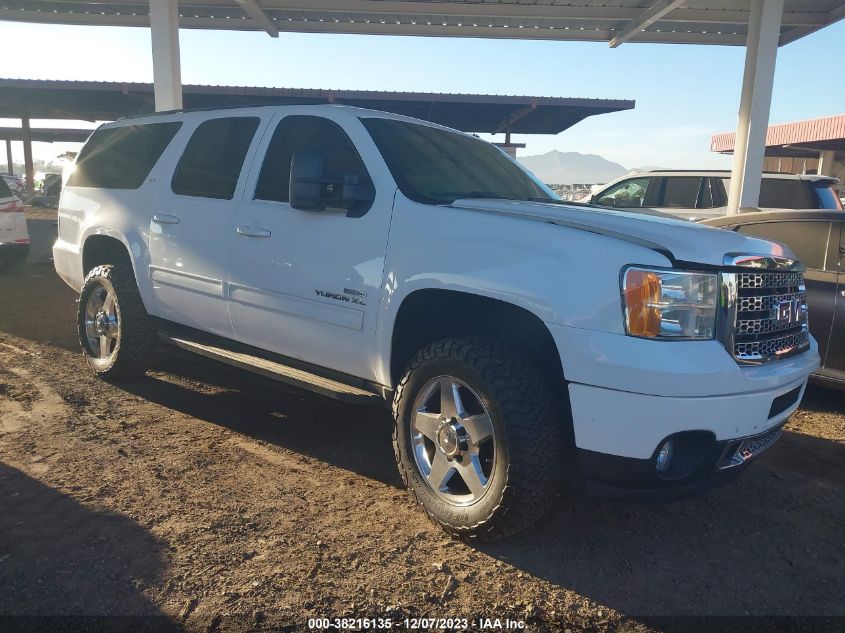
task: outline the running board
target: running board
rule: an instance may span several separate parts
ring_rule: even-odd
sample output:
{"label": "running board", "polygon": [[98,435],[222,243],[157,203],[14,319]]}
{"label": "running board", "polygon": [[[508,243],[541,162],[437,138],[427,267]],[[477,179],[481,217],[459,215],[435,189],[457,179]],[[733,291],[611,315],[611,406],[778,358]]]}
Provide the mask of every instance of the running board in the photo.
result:
{"label": "running board", "polygon": [[229,365],[242,369],[297,387],[302,388],[344,402],[362,405],[384,405],[384,400],[381,396],[366,390],[259,357],[226,349],[216,346],[171,336],[162,336],[166,341],[180,348]]}

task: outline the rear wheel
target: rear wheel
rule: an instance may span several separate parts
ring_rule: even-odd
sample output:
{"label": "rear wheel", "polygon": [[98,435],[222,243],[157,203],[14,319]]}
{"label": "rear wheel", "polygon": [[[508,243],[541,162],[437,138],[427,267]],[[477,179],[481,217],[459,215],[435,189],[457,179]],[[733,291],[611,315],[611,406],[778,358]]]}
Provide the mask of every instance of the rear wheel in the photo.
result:
{"label": "rear wheel", "polygon": [[92,269],[86,277],[80,295],[78,318],[79,339],[83,353],[89,365],[97,375],[105,379],[121,379],[139,376],[145,373],[156,347],[156,333],[142,302],[132,271],[116,265],[101,265]]}
{"label": "rear wheel", "polygon": [[526,360],[496,341],[472,338],[443,339],[422,349],[410,364],[398,388],[394,402],[395,425],[394,446],[399,469],[412,495],[435,522],[451,534],[462,537],[491,539],[521,531],[541,518],[552,506],[561,489],[564,448],[570,422],[540,373]]}

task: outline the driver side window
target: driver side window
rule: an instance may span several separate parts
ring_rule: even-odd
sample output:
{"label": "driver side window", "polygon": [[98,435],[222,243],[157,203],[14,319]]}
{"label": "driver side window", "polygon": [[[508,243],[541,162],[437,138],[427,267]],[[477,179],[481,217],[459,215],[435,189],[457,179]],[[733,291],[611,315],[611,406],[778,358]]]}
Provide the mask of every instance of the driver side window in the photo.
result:
{"label": "driver side window", "polygon": [[601,193],[596,202],[601,205],[624,208],[639,208],[644,206],[644,200],[647,194],[652,178],[645,177],[643,178],[635,178],[623,181]]}
{"label": "driver side window", "polygon": [[337,176],[340,181],[353,175],[368,179],[367,171],[354,146],[344,131],[335,123],[325,118],[307,115],[291,115],[283,118],[278,124],[269,144],[261,169],[255,192],[254,198],[258,200],[289,202],[289,183],[291,163],[294,153],[304,150],[320,150],[326,157],[325,171],[327,179]]}

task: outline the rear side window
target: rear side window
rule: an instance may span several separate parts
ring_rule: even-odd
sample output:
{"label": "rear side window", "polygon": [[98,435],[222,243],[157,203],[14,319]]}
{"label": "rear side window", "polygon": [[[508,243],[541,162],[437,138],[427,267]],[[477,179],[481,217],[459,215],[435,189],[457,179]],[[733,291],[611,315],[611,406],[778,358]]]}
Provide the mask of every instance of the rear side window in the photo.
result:
{"label": "rear side window", "polygon": [[181,122],[164,122],[108,128],[95,131],[80,152],[73,172],[68,181],[69,186],[115,189],[136,189],[141,186],[167,146],[181,126]]}
{"label": "rear side window", "polygon": [[3,178],[0,178],[0,198],[6,198],[14,196],[12,192]]}
{"label": "rear side window", "polygon": [[830,185],[823,181],[812,184],[819,201],[819,207],[825,209],[829,209],[842,210],[842,203]]}
{"label": "rear side window", "polygon": [[812,192],[808,182],[796,179],[762,178],[759,202],[759,208],[811,209],[815,209],[819,206]]}
{"label": "rear side window", "polygon": [[177,166],[172,179],[171,186],[173,192],[180,195],[209,198],[232,199],[244,162],[245,157],[259,124],[258,117],[231,117],[208,120],[199,125],[191,137]]}
{"label": "rear side window", "polygon": [[343,130],[333,122],[321,117],[301,115],[294,115],[283,118],[278,125],[268,147],[259,177],[255,193],[254,199],[284,202],[289,202],[289,181],[292,158],[294,153],[306,149],[321,150],[326,156],[326,174],[328,178],[337,177],[339,181],[348,176],[367,176],[366,170],[358,154],[351,141]]}
{"label": "rear side window", "polygon": [[756,223],[743,225],[738,228],[739,233],[785,244],[791,249],[808,268],[819,270],[836,270],[837,263],[834,257],[828,257],[828,245],[830,237],[832,223],[823,221],[784,221],[780,222]]}
{"label": "rear side window", "polygon": [[699,177],[665,177],[664,182],[663,197],[660,206],[670,208],[687,208],[692,209],[697,207],[698,197],[702,179]]}

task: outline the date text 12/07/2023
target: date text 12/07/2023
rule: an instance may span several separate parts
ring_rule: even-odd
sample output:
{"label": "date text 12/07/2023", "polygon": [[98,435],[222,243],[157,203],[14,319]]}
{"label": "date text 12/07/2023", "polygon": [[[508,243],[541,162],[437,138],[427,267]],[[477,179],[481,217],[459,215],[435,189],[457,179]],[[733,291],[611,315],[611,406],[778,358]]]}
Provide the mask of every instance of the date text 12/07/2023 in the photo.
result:
{"label": "date text 12/07/2023", "polygon": [[471,618],[449,617],[445,618],[427,617],[404,618],[378,617],[364,618],[343,617],[339,618],[309,618],[307,627],[312,630],[341,629],[354,628],[360,630],[452,630],[456,629],[469,630],[525,630],[525,621],[506,618]]}

